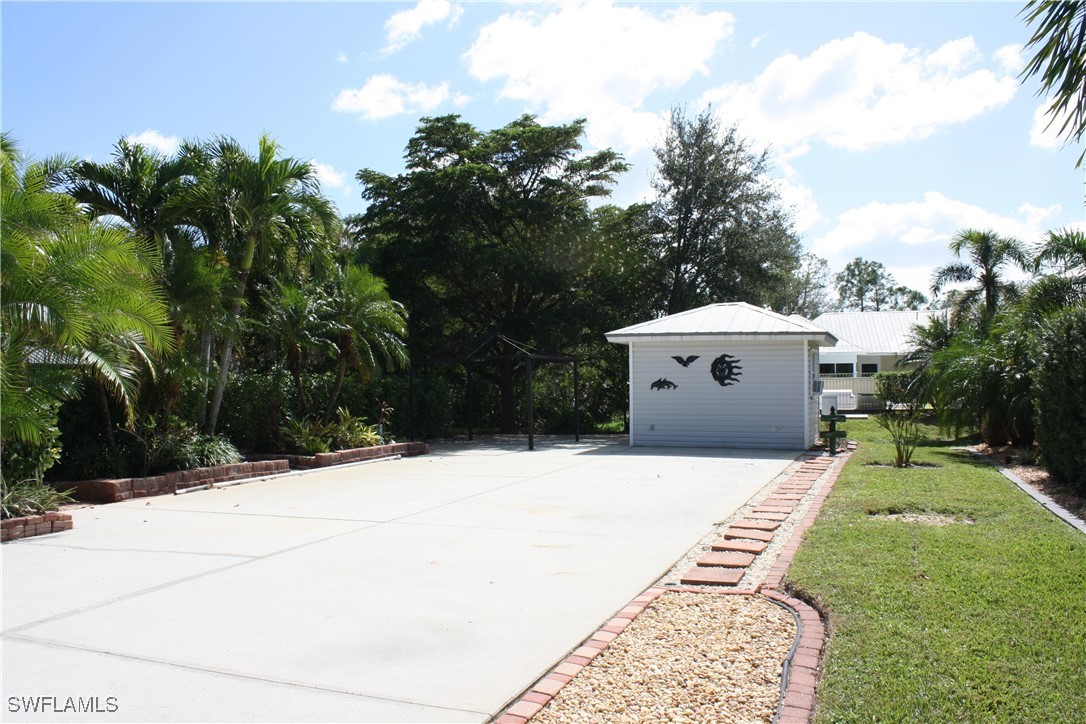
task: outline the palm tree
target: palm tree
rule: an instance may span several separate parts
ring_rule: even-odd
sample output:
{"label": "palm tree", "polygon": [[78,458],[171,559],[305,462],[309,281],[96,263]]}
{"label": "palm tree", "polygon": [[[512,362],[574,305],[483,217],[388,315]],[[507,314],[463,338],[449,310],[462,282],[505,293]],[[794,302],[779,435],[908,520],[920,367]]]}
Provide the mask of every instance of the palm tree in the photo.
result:
{"label": "palm tree", "polygon": [[185,237],[184,230],[186,223],[183,210],[175,201],[186,187],[195,182],[193,162],[185,155],[170,159],[137,143],[122,139],[115,144],[112,162],[105,164],[83,161],[73,165],[68,191],[78,202],[86,205],[94,217],[113,217],[122,221],[168,264],[173,244]]}
{"label": "palm tree", "polygon": [[1049,232],[1035,254],[1035,272],[1049,272],[1036,281],[1028,292],[1030,305],[1047,314],[1086,301],[1086,232],[1066,228]]}
{"label": "palm tree", "polygon": [[991,230],[966,229],[959,232],[950,242],[949,248],[959,260],[966,253],[968,260],[955,262],[934,269],[931,290],[936,297],[948,284],[974,282],[973,286],[962,291],[954,311],[959,320],[978,302],[983,301],[982,325],[986,326],[1003,302],[1012,302],[1020,296],[1019,286],[1006,280],[1002,270],[1009,263],[1013,263],[1023,269],[1028,269],[1029,263],[1021,242],[1013,238],[1000,236]]}
{"label": "palm tree", "polygon": [[[1086,3],[1082,0],[1030,0],[1022,10],[1027,23],[1035,24],[1035,29],[1025,49],[1036,51],[1021,73],[1023,82],[1035,75],[1040,75],[1041,85],[1039,93],[1051,94],[1054,102],[1048,113],[1050,125],[1059,122],[1058,132],[1068,143],[1081,142],[1086,131],[1086,41]],[[1079,155],[1076,165],[1081,168],[1086,157],[1086,149]]]}
{"label": "palm tree", "polygon": [[338,330],[335,340],[337,355],[336,378],[325,417],[330,420],[343,385],[348,365],[352,365],[364,381],[381,367],[390,368],[401,367],[406,364],[408,357],[403,339],[407,329],[407,314],[402,304],[391,299],[383,279],[371,273],[367,267],[348,264],[344,269],[331,300],[331,307]]}
{"label": "palm tree", "polygon": [[5,135],[0,142],[0,187],[2,191],[1,222],[4,233],[0,312],[0,324],[4,331],[0,348],[0,441],[39,444],[49,426],[55,423],[55,402],[75,395],[79,373],[86,372],[110,390],[122,403],[131,419],[141,368],[153,372],[152,358],[173,346],[164,299],[133,236],[121,228],[97,224],[82,216],[72,198],[55,190],[71,165],[62,161],[28,163]]}
{"label": "palm tree", "polygon": [[254,265],[284,265],[324,253],[330,241],[338,238],[341,222],[333,206],[321,193],[315,170],[309,163],[292,158],[279,158],[280,145],[265,135],[260,138],[256,155],[250,155],[233,139],[219,138],[208,149],[213,162],[210,174],[189,196],[189,200],[201,215],[204,231],[224,235],[220,242],[236,276],[236,284],[229,310],[229,319],[220,359],[218,378],[204,429],[207,434],[214,434],[232,360],[242,306]]}
{"label": "palm tree", "polygon": [[[215,308],[221,308],[221,295],[209,287],[215,280],[212,268],[196,249],[200,240],[188,217],[187,208],[181,201],[186,191],[196,183],[197,165],[189,154],[183,154],[170,158],[122,138],[115,144],[112,161],[100,164],[85,160],[75,164],[70,171],[67,190],[95,219],[121,223],[141,241],[140,251],[154,267],[169,301],[170,315],[179,349],[183,348],[185,328],[213,317]],[[187,372],[183,357],[162,361],[160,372],[166,380],[163,406],[167,411],[180,395],[182,387],[180,376]]]}
{"label": "palm tree", "polygon": [[335,349],[329,338],[336,326],[328,320],[330,305],[311,290],[275,280],[272,286],[264,290],[263,295],[266,311],[258,326],[284,351],[288,368],[294,380],[301,416],[309,416],[310,406],[302,379],[302,373],[307,352],[316,352],[330,355]]}

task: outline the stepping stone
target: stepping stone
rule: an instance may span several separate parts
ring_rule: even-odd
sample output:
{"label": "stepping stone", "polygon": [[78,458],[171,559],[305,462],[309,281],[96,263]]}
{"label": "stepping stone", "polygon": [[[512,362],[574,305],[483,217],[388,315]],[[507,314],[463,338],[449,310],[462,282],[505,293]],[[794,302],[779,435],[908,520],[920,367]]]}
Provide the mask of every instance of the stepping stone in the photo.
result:
{"label": "stepping stone", "polygon": [[774,493],[771,498],[766,500],[790,501],[788,500],[796,501],[801,500],[804,496],[799,494],[793,493]]}
{"label": "stepping stone", "polygon": [[749,519],[743,519],[733,523],[732,528],[738,528],[751,529],[765,531],[773,531],[780,527],[780,522]]}
{"label": "stepping stone", "polygon": [[704,554],[697,561],[697,565],[707,567],[744,568],[752,563],[755,559],[755,555],[748,553],[729,551],[715,551]]}
{"label": "stepping stone", "polygon": [[779,487],[775,492],[777,493],[790,494],[802,494],[808,492],[812,486],[808,485],[787,485]]}
{"label": "stepping stone", "polygon": [[785,515],[790,514],[795,509],[795,505],[782,505],[778,506],[774,505],[761,505],[753,509],[755,513],[776,513]]}
{"label": "stepping stone", "polygon": [[768,542],[773,539],[773,533],[769,531],[757,530],[752,529],[731,527],[724,532],[724,537],[732,539],[743,538],[759,541]]}
{"label": "stepping stone", "polygon": [[755,510],[749,514],[749,517],[759,519],[779,521],[785,521],[790,516],[786,513],[776,512],[762,512]]}
{"label": "stepping stone", "polygon": [[731,551],[747,553],[755,555],[759,554],[767,548],[767,544],[763,542],[734,540],[723,538],[712,544],[711,549],[714,551]]}
{"label": "stepping stone", "polygon": [[742,578],[746,569],[736,568],[727,568],[695,566],[685,573],[680,581],[684,584],[693,585],[722,585],[735,586]]}

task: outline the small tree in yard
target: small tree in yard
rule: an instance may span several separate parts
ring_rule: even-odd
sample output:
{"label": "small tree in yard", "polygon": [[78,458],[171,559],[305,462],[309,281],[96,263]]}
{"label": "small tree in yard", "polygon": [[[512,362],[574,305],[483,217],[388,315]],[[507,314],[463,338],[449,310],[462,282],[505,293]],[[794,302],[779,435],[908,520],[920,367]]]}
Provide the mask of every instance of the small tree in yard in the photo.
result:
{"label": "small tree in yard", "polygon": [[914,411],[910,409],[889,409],[877,418],[879,425],[889,433],[894,443],[896,453],[894,467],[899,468],[910,467],[913,453],[924,437],[914,419]]}

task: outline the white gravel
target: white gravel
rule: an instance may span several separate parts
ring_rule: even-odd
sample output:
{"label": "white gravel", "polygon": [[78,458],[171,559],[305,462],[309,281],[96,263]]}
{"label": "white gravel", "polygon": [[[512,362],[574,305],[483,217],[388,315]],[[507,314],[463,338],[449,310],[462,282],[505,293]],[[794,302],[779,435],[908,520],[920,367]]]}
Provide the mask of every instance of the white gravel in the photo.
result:
{"label": "white gravel", "polygon": [[569,683],[565,685],[551,702],[532,718],[533,723],[614,722],[771,722],[780,696],[781,666],[793,643],[797,631],[790,613],[758,596],[665,592],[629,625],[626,630]]}

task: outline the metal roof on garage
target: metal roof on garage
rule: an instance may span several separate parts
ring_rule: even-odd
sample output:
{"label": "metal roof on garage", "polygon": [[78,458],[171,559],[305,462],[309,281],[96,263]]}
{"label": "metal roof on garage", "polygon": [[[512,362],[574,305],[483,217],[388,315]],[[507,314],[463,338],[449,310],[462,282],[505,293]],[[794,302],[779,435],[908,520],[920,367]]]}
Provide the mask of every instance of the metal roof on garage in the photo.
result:
{"label": "metal roof on garage", "polygon": [[797,315],[787,316],[743,302],[713,304],[656,319],[609,332],[605,335],[609,342],[627,344],[636,340],[661,339],[673,340],[686,338],[707,339],[808,339],[824,346],[833,346],[838,339],[828,331]]}

